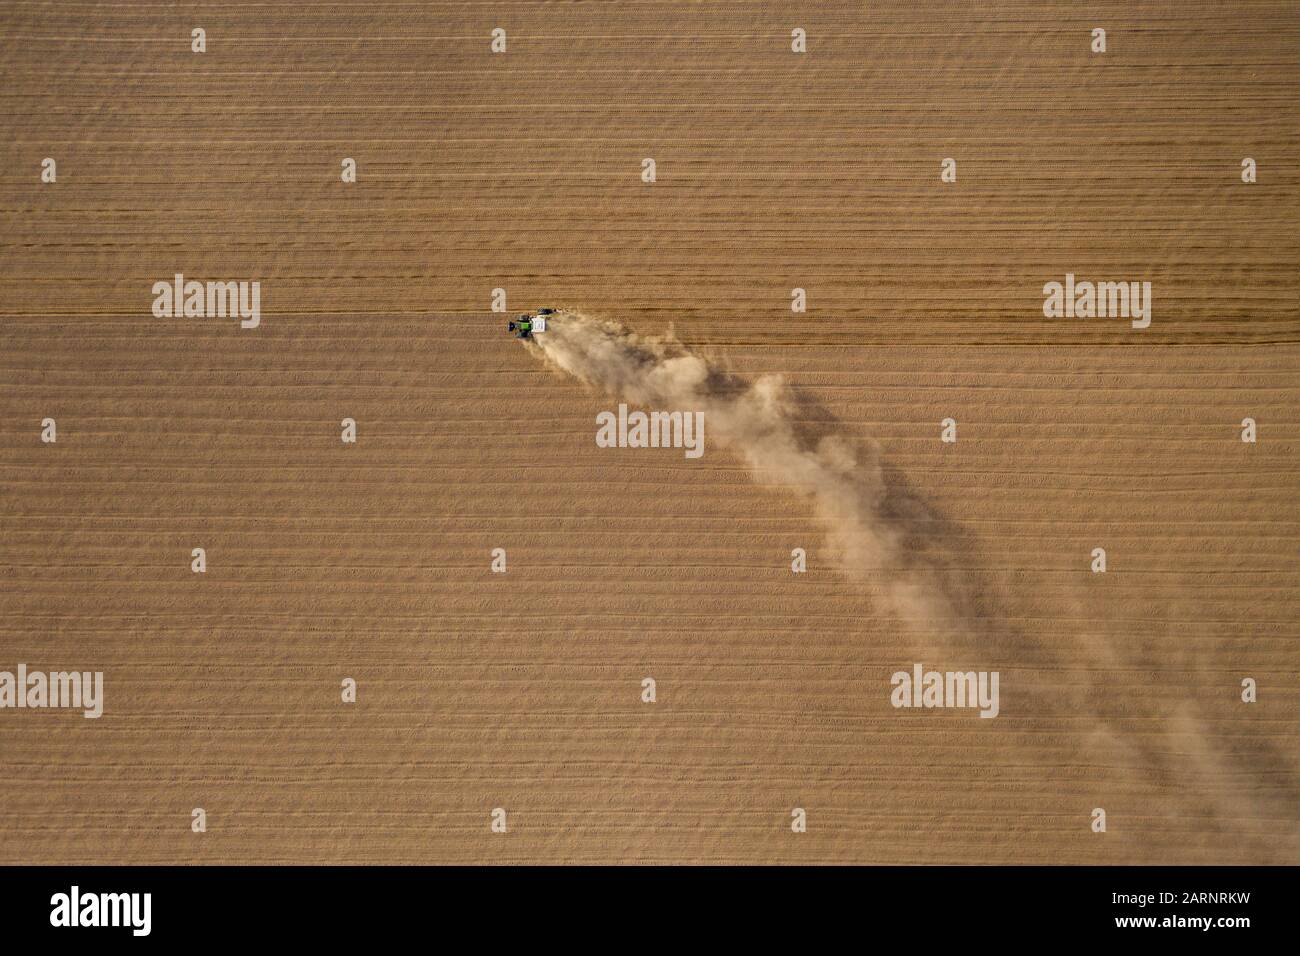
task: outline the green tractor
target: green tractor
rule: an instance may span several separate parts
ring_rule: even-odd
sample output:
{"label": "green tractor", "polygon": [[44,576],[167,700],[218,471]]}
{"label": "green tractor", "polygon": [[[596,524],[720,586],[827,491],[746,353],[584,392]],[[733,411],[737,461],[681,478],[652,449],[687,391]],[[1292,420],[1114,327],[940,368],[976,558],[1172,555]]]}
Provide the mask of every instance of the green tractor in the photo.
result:
{"label": "green tractor", "polygon": [[555,314],[557,310],[552,308],[544,308],[538,310],[536,315],[525,314],[519,316],[517,320],[508,323],[508,332],[515,332],[515,337],[521,339],[532,339],[535,332],[546,332],[547,317]]}

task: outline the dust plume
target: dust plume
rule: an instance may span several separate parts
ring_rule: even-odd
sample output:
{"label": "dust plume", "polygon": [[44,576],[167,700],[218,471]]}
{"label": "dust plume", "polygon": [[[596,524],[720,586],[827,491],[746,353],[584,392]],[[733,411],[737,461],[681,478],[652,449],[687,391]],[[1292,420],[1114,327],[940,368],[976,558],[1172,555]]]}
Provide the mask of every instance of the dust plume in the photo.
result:
{"label": "dust plume", "polygon": [[[1080,765],[1102,767],[1092,785],[1119,803],[1128,796],[1116,782],[1153,780],[1181,796],[1159,808],[1173,827],[1192,817],[1210,825],[1294,812],[1294,801],[1260,804],[1258,795],[1231,782],[1252,779],[1240,755],[1215,747],[1206,723],[1188,702],[1171,712],[1164,697],[1140,695],[1127,699],[1117,713],[1096,713],[1090,700],[1113,674],[1160,669],[1161,665],[1124,644],[1097,640],[1084,645],[1072,622],[1088,620],[1093,596],[1084,590],[1048,635],[1012,623],[1016,597],[1005,596],[1006,580],[969,574],[978,564],[954,531],[906,490],[899,475],[889,473],[873,445],[852,442],[810,403],[790,391],[779,374],[746,381],[719,368],[672,337],[644,337],[611,322],[563,312],[528,347],[555,368],[614,398],[651,411],[703,411],[710,447],[723,446],[745,462],[756,483],[781,485],[805,497],[824,528],[833,559],[849,577],[869,587],[880,609],[905,624],[919,661],[946,660],[955,656],[992,655],[1021,679],[1011,714],[1048,723],[1022,726],[1056,728],[1064,721],[1088,736],[1062,753]],[[1225,827],[1223,831],[1267,860],[1275,857],[1277,840]],[[1253,759],[1283,772],[1285,759],[1262,744]],[[1186,789],[1187,779],[1227,781],[1204,793]],[[1076,709],[1064,709],[1063,693],[1082,694]],[[1080,670],[1077,647],[1088,646],[1091,665]],[[1055,762],[1041,769],[1045,777],[1060,771]]]}
{"label": "dust plume", "polygon": [[642,336],[613,323],[565,311],[533,338],[532,351],[541,354],[552,366],[620,400],[650,410],[703,412],[709,442],[726,447],[745,461],[755,481],[782,485],[809,499],[843,571],[853,579],[874,581],[893,612],[910,621],[934,622],[952,614],[943,594],[908,578],[908,572],[925,571],[925,563],[908,547],[909,523],[890,497],[880,463],[874,454],[863,462],[843,436],[805,437],[783,377],[769,374],[749,383],[723,372],[673,338]]}

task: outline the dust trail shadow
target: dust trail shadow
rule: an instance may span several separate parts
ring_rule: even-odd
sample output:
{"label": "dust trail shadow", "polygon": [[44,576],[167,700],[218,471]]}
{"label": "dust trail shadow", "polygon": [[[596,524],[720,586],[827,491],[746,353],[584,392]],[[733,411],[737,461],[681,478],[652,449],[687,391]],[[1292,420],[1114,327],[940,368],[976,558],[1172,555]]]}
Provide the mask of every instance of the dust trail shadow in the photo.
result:
{"label": "dust trail shadow", "polygon": [[[1056,728],[1074,725],[1081,714],[1049,682],[1082,672],[1095,673],[1096,661],[1080,660],[1088,645],[1069,623],[1056,626],[1049,636],[1009,623],[1016,610],[993,582],[976,539],[917,492],[914,483],[901,469],[890,464],[878,441],[866,437],[853,443],[864,467],[877,467],[882,477],[873,509],[878,519],[895,531],[900,542],[899,570],[932,579],[952,616],[948,626],[920,643],[918,659],[938,666],[942,660],[923,656],[938,653],[961,669],[982,660],[992,668],[1011,666],[1026,676],[1033,672],[1045,687],[1020,687],[1010,712],[1034,724]],[[1243,834],[1231,824],[1268,813],[1292,819],[1300,815],[1300,793],[1280,791],[1250,799],[1232,793],[1200,794],[1185,792],[1189,772],[1212,778],[1264,779],[1295,773],[1293,754],[1265,737],[1248,741],[1242,750],[1226,750],[1204,743],[1206,726],[1194,713],[1194,701],[1183,702],[1170,713],[1158,700],[1138,698],[1118,714],[1086,713],[1089,739],[1078,743],[1110,754],[1115,765],[1169,795],[1169,816],[1176,825],[1195,814],[1206,831],[1249,843],[1261,859],[1284,859],[1287,851],[1263,836]],[[813,449],[828,436],[844,433],[844,423],[819,401],[791,385],[792,424],[802,446]],[[1166,662],[1111,642],[1105,647],[1102,663],[1117,670],[1158,669]],[[744,385],[721,372],[718,386],[741,390]],[[1108,788],[1103,767],[1102,778],[1092,784],[1100,798]],[[1093,696],[1093,688],[1082,686],[1085,697]]]}

